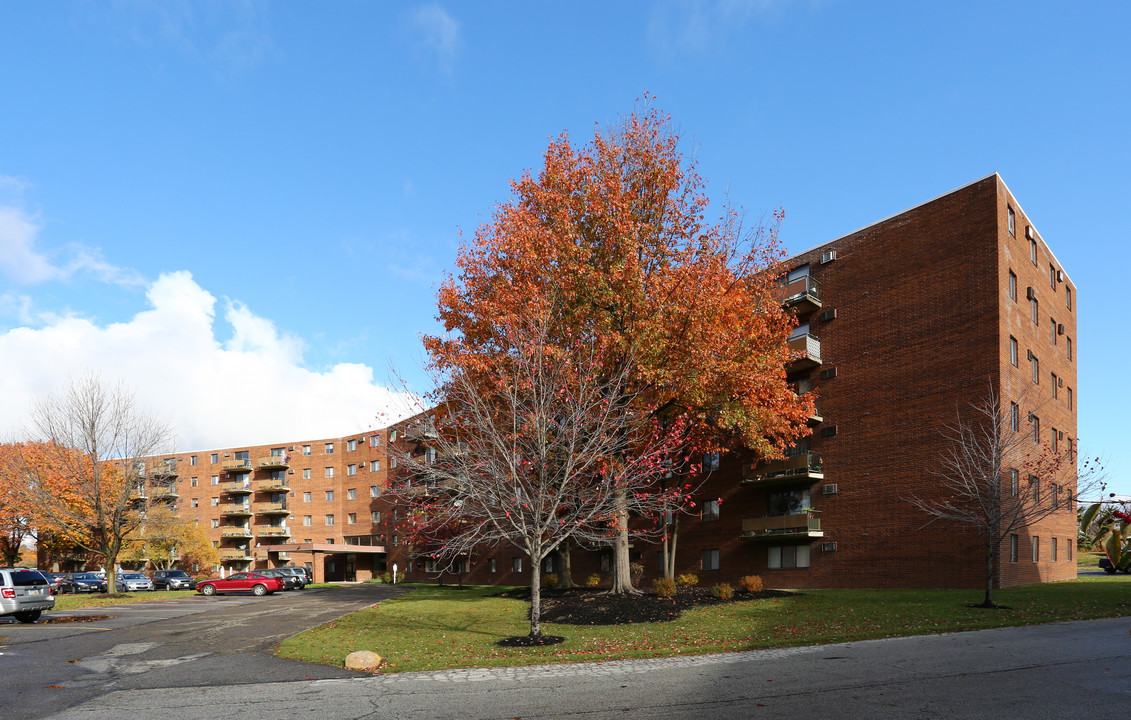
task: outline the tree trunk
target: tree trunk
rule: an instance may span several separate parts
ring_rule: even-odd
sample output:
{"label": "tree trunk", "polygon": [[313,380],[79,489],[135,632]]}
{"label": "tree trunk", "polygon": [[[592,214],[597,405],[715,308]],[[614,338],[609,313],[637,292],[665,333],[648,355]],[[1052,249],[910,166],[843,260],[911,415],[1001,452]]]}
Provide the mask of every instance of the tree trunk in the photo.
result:
{"label": "tree trunk", "polygon": [[541,595],[540,591],[541,575],[541,566],[542,558],[536,556],[531,553],[531,598],[530,621],[530,637],[535,638],[541,638],[540,615],[540,603]]}
{"label": "tree trunk", "polygon": [[572,579],[571,560],[571,549],[568,539],[560,545],[556,551],[560,560],[559,575],[559,580],[556,587],[559,589],[568,589],[576,587]]}
{"label": "tree trunk", "polygon": [[629,537],[627,499],[626,491],[622,488],[618,493],[616,504],[615,519],[617,531],[613,546],[614,551],[612,583],[609,594],[638,594],[632,583],[629,552]]}
{"label": "tree trunk", "polygon": [[987,557],[986,580],[985,596],[983,604],[983,607],[990,608],[995,607],[992,596],[993,584],[994,557],[997,549],[993,537],[989,537],[987,544]]}

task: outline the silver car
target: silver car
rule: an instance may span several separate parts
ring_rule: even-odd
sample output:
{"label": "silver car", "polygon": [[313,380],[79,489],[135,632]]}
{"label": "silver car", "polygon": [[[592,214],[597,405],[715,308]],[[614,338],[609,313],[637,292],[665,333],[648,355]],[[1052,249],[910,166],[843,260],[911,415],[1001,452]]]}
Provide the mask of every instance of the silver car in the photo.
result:
{"label": "silver car", "polygon": [[22,623],[32,623],[39,619],[43,611],[53,609],[56,599],[51,595],[49,582],[43,574],[36,570],[17,568],[0,569],[0,616],[12,616]]}
{"label": "silver car", "polygon": [[154,587],[152,581],[146,575],[139,573],[118,573],[116,581],[117,588],[120,592],[139,591],[153,591]]}

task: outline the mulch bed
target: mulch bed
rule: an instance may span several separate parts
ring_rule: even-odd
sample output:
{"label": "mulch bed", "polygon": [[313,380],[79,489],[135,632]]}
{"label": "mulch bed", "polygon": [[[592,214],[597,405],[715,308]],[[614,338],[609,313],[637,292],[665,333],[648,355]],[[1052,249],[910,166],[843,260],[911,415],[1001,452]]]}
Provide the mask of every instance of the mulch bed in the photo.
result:
{"label": "mulch bed", "polygon": [[[629,595],[612,595],[602,589],[576,588],[567,590],[543,589],[541,595],[541,622],[574,625],[612,625],[672,621],[679,617],[682,611],[693,607],[756,599],[791,596],[795,593],[777,590],[765,590],[752,593],[737,589],[730,600],[722,600],[713,596],[709,588],[695,587],[680,588],[673,598],[661,598],[651,594]],[[527,588],[499,594],[502,596],[529,600],[531,591]]]}

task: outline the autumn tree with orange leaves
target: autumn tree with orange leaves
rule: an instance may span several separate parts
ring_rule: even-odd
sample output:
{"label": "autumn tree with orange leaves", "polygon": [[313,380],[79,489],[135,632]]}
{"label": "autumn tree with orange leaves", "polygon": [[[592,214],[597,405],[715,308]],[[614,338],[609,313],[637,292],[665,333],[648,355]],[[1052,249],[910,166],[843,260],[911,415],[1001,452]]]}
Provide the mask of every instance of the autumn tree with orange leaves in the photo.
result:
{"label": "autumn tree with orange leaves", "polygon": [[[774,226],[743,227],[739,213],[728,207],[717,222],[708,222],[705,184],[681,152],[669,117],[648,104],[607,131],[598,130],[587,145],[576,148],[565,134],[548,144],[542,170],[512,183],[513,199],[497,207],[492,220],[459,248],[458,274],[444,281],[438,299],[439,318],[449,333],[424,339],[434,369],[452,374],[472,370],[506,351],[496,343],[499,327],[520,326],[529,316],[548,317],[548,340],[563,353],[578,347],[597,358],[597,372],[606,382],[627,372],[630,391],[612,402],[629,402],[649,422],[686,422],[697,451],[747,448],[759,457],[775,457],[807,431],[810,400],[798,397],[786,382],[787,338],[795,322],[775,297],[781,255]],[[642,476],[640,483],[624,485],[614,524],[614,592],[634,592],[629,577],[629,495],[652,486],[656,479]]]}

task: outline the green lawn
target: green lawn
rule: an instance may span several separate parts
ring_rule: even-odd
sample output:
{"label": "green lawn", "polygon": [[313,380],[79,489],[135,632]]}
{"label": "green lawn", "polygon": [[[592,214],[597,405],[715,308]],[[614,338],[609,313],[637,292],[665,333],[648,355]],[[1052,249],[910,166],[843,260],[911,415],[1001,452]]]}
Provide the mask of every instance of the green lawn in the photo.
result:
{"label": "green lawn", "polygon": [[1131,615],[1131,577],[1101,577],[999,590],[994,598],[1013,609],[988,611],[966,607],[983,599],[977,590],[811,590],[793,597],[739,602],[693,609],[674,622],[618,626],[543,625],[544,634],[566,636],[564,644],[540,648],[500,648],[493,643],[502,638],[529,632],[526,602],[489,596],[504,588],[416,586],[414,591],[290,638],[277,649],[281,657],[342,666],[347,653],[369,649],[386,659],[385,673],[464,667],[485,667],[652,657],[826,643],[1083,619]]}
{"label": "green lawn", "polygon": [[157,600],[163,600],[192,597],[197,593],[191,590],[132,592],[110,596],[99,594],[76,594],[56,595],[54,611],[118,605]]}

